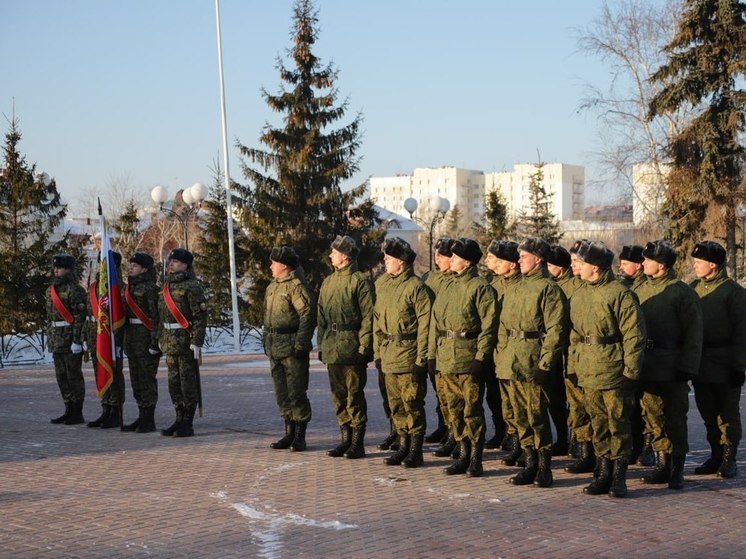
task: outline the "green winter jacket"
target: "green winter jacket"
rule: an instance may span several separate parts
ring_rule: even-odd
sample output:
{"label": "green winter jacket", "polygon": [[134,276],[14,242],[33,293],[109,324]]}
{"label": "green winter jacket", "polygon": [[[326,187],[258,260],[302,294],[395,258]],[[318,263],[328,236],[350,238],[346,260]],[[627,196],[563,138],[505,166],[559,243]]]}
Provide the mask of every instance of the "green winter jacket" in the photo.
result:
{"label": "green winter jacket", "polygon": [[149,330],[142,324],[131,324],[131,320],[139,320],[134,312],[125,301],[124,308],[127,321],[124,330],[124,345],[125,353],[129,356],[140,356],[148,354],[148,349],[158,349],[158,324],[159,320],[158,305],[158,290],[155,277],[155,270],[149,270],[139,275],[128,277],[127,287],[131,297],[137,305],[152,322],[153,329]]}
{"label": "green winter jacket", "polygon": [[[572,270],[568,268],[564,270],[560,276],[554,279],[556,283],[562,291],[567,301],[568,309],[568,322],[566,325],[567,331],[570,332],[572,328],[569,311],[572,307],[572,298],[577,290],[583,287],[585,282],[579,278],[573,275]],[[562,363],[562,373],[576,374],[578,356],[574,350],[573,346],[570,344],[564,357],[564,363]]]}
{"label": "green winter jacket", "polygon": [[178,322],[168,308],[165,302],[162,289],[160,294],[158,306],[159,310],[158,337],[160,347],[164,354],[188,354],[192,352],[190,345],[202,347],[205,339],[207,316],[207,307],[204,287],[201,281],[197,279],[192,269],[190,268],[181,272],[169,273],[166,277],[166,281],[169,285],[172,298],[178,308],[191,325],[191,333],[181,328],[165,328],[163,324],[174,324]]}
{"label": "green winter jacket", "polygon": [[317,330],[318,346],[324,363],[354,365],[372,359],[374,290],[372,285],[358,269],[357,263],[353,261],[350,265],[335,271],[324,279],[319,292]]}
{"label": "green winter jacket", "polygon": [[744,371],[746,367],[746,289],[728,277],[724,267],[709,279],[698,279],[690,284],[700,298],[703,317],[703,342],[702,355],[697,382],[727,383],[729,374],[734,371]]}
{"label": "green winter jacket", "polygon": [[374,307],[374,324],[373,328],[374,344],[374,359],[381,359],[381,368],[384,373],[412,373],[415,365],[426,366],[432,297],[431,292],[409,267],[397,276],[383,274],[375,283],[376,301]]}
{"label": "green winter jacket", "polygon": [[450,282],[445,285],[436,297],[433,306],[428,347],[428,358],[436,360],[438,371],[447,374],[469,373],[473,359],[483,362],[488,361],[494,350],[497,317],[495,292],[486,280],[478,275],[477,267],[472,265],[459,274],[454,274]]}
{"label": "green winter jacket", "polygon": [[[571,304],[571,314],[572,330],[570,336],[570,351],[577,356],[574,372],[578,375],[581,386],[595,390],[620,389],[624,376],[632,380],[638,380],[641,372],[646,336],[644,319],[640,306],[632,292],[618,281],[610,270],[602,274],[601,278],[594,282],[588,282],[574,294]],[[591,337],[617,338],[615,342],[592,343]]]}
{"label": "green winter jacket", "polygon": [[636,291],[644,314],[647,336],[646,348],[641,380],[661,382],[690,379],[697,375],[701,356],[703,333],[702,313],[699,298],[692,288],[678,278],[673,270],[667,270],[666,274],[656,278],[649,277]]}
{"label": "green winter jacket", "polygon": [[[496,373],[498,378],[508,380],[533,381],[537,372],[558,370],[567,345],[567,303],[561,289],[549,276],[546,266],[542,264],[527,275],[523,275],[515,289],[506,289],[499,320],[496,362]],[[530,338],[520,339],[521,333],[530,333]]]}
{"label": "green winter jacket", "polygon": [[72,325],[60,325],[64,320],[52,302],[51,295],[51,287],[47,291],[46,307],[48,322],[47,334],[48,338],[48,350],[52,353],[69,353],[71,344],[75,343],[82,344],[84,327],[86,315],[86,292],[79,284],[74,272],[70,271],[62,276],[53,278],[52,284],[55,288],[60,299],[65,308],[70,312],[74,319]]}
{"label": "green winter jacket", "polygon": [[317,313],[315,296],[306,281],[303,269],[299,267],[283,278],[273,279],[268,286],[265,295],[265,309],[263,329],[263,346],[266,354],[275,359],[282,359],[292,355],[297,351],[310,351],[312,347],[312,338],[316,323]]}
{"label": "green winter jacket", "polygon": [[427,272],[422,276],[422,280],[432,292],[436,297],[440,290],[452,279],[454,274],[450,271],[442,272],[438,269],[434,269]]}

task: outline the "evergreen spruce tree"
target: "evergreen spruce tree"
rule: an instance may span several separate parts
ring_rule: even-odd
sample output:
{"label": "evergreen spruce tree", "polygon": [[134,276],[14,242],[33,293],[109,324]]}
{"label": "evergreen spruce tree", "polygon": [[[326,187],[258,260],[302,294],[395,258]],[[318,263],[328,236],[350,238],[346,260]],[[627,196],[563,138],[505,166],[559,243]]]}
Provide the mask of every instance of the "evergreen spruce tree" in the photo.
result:
{"label": "evergreen spruce tree", "polygon": [[138,205],[134,198],[130,198],[125,201],[123,211],[112,220],[112,228],[115,234],[114,248],[122,254],[123,262],[125,266],[131,256],[137,251],[140,238],[139,228]]}
{"label": "evergreen spruce tree", "polygon": [[743,194],[744,147],[742,143],[745,126],[746,94],[741,87],[746,73],[746,4],[737,0],[686,0],[674,38],[664,49],[669,59],[651,78],[666,85],[651,101],[649,118],[672,113],[690,103],[701,111],[676,136],[669,139],[669,153],[674,171],[670,177],[664,210],[668,223],[668,235],[683,254],[689,254],[693,244],[706,237],[712,238],[712,231],[704,231],[702,225],[709,210],[723,216],[728,264],[731,275],[735,274],[737,225],[735,208]]}
{"label": "evergreen spruce tree", "polygon": [[272,110],[283,115],[282,127],[266,125],[260,138],[264,150],[239,145],[240,152],[248,161],[242,160],[243,172],[251,187],[236,187],[243,200],[236,203],[241,209],[242,224],[247,232],[247,273],[250,279],[249,291],[250,319],[253,324],[261,324],[264,292],[269,279],[268,259],[272,246],[292,245],[300,255],[301,264],[312,287],[318,288],[324,276],[329,273],[328,256],[331,242],[336,235],[348,234],[362,244],[361,265],[369,265],[379,257],[379,246],[384,234],[371,200],[360,201],[365,193],[365,184],[343,193],[340,185],[358,170],[359,158],[356,154],[360,144],[361,115],[336,130],[329,128],[347,114],[348,102],[337,103],[337,71],[331,64],[324,67],[312,51],[317,38],[318,15],[310,0],[297,0],[294,7],[293,46],[288,52],[293,67],[286,67],[280,59],[277,64],[284,87],[274,96],[263,89],[263,97]]}
{"label": "evergreen spruce tree", "polygon": [[474,222],[473,226],[478,241],[485,247],[493,240],[501,240],[508,237],[508,216],[507,205],[501,193],[497,190],[492,190],[486,195],[485,202],[485,210],[483,223]]}
{"label": "evergreen spruce tree", "polygon": [[544,184],[543,161],[535,164],[536,171],[530,175],[529,187],[529,210],[521,210],[511,230],[519,239],[527,237],[539,237],[552,244],[557,243],[562,235],[559,230],[559,222],[557,218],[551,211],[551,200]]}
{"label": "evergreen spruce tree", "polygon": [[445,221],[442,226],[442,230],[443,234],[451,238],[470,237],[472,233],[469,227],[464,225],[463,220],[463,215],[457,203],[449,211],[445,217]]}
{"label": "evergreen spruce tree", "polygon": [[4,157],[0,174],[0,334],[19,333],[30,333],[39,330],[46,320],[45,298],[51,275],[52,258],[55,254],[66,251],[68,233],[55,240],[53,233],[56,227],[61,224],[66,214],[66,206],[62,203],[54,180],[42,173],[37,173],[36,165],[29,165],[19,150],[19,144],[22,137],[17,119],[13,118],[5,138]]}

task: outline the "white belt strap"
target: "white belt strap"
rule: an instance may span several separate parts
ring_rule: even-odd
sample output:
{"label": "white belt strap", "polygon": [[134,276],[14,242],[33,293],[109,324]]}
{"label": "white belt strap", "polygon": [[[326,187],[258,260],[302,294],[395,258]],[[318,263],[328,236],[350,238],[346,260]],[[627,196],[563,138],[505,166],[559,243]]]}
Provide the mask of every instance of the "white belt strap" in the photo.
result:
{"label": "white belt strap", "polygon": [[163,325],[164,329],[169,330],[175,330],[180,329],[183,327],[178,323],[163,323]]}
{"label": "white belt strap", "polygon": [[141,319],[137,318],[130,318],[129,320],[129,324],[138,325],[142,325],[143,323]]}
{"label": "white belt strap", "polygon": [[52,322],[52,326],[55,327],[60,327],[71,326],[67,321],[63,320],[61,321],[56,321]]}

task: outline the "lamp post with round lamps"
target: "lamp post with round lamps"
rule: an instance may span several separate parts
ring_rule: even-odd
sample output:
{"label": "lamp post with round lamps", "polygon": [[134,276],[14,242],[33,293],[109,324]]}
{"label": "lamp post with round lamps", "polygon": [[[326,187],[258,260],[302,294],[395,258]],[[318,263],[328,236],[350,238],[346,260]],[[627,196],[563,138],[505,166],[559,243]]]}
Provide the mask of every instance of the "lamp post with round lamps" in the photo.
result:
{"label": "lamp post with round lamps", "polygon": [[169,197],[167,189],[160,185],[154,187],[151,192],[151,197],[154,202],[159,205],[159,210],[165,214],[175,218],[181,225],[183,229],[184,239],[184,248],[189,249],[188,240],[188,221],[190,216],[196,214],[200,207],[202,201],[206,199],[208,195],[208,191],[207,187],[200,183],[196,183],[189,188],[182,190],[182,200],[186,206],[179,212],[176,211],[163,205]]}
{"label": "lamp post with round lamps", "polygon": [[430,209],[432,213],[432,217],[429,222],[414,216],[419,206],[419,202],[414,198],[407,198],[403,204],[405,209],[409,214],[410,219],[415,222],[420,224],[428,229],[429,267],[431,271],[433,267],[433,241],[434,229],[437,224],[444,219],[446,214],[450,208],[450,202],[444,197],[436,196],[430,199]]}

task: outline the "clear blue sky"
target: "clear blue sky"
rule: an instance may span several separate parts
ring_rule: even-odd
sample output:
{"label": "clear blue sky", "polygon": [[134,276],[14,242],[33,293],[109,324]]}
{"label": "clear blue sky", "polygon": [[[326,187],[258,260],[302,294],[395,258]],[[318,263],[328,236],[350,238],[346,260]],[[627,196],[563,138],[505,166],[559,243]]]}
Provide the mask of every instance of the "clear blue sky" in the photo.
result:
{"label": "clear blue sky", "polygon": [[[595,118],[576,112],[584,81],[603,86],[610,76],[600,62],[577,52],[574,28],[583,27],[598,15],[601,1],[509,0],[318,0],[320,33],[315,52],[325,62],[333,61],[340,73],[337,85],[342,98],[348,97],[351,112],[362,111],[364,118],[361,170],[349,186],[368,177],[408,173],[415,167],[451,165],[487,171],[511,169],[513,164],[536,161],[538,147],[543,160],[586,165],[586,182],[594,178],[589,155],[594,146]],[[123,181],[142,193],[161,183],[172,192],[195,182],[212,183],[211,164],[222,159],[214,0],[0,0],[0,112],[10,119],[14,106],[23,136],[20,148],[29,161],[56,178],[63,196],[75,205],[82,192],[106,191],[113,181]],[[224,67],[232,178],[243,183],[234,142],[259,148],[258,137],[265,122],[280,123],[259,95],[262,86],[275,93],[281,85],[275,62],[290,46],[292,0],[221,0]],[[4,116],[0,121],[3,137],[9,124]]]}

